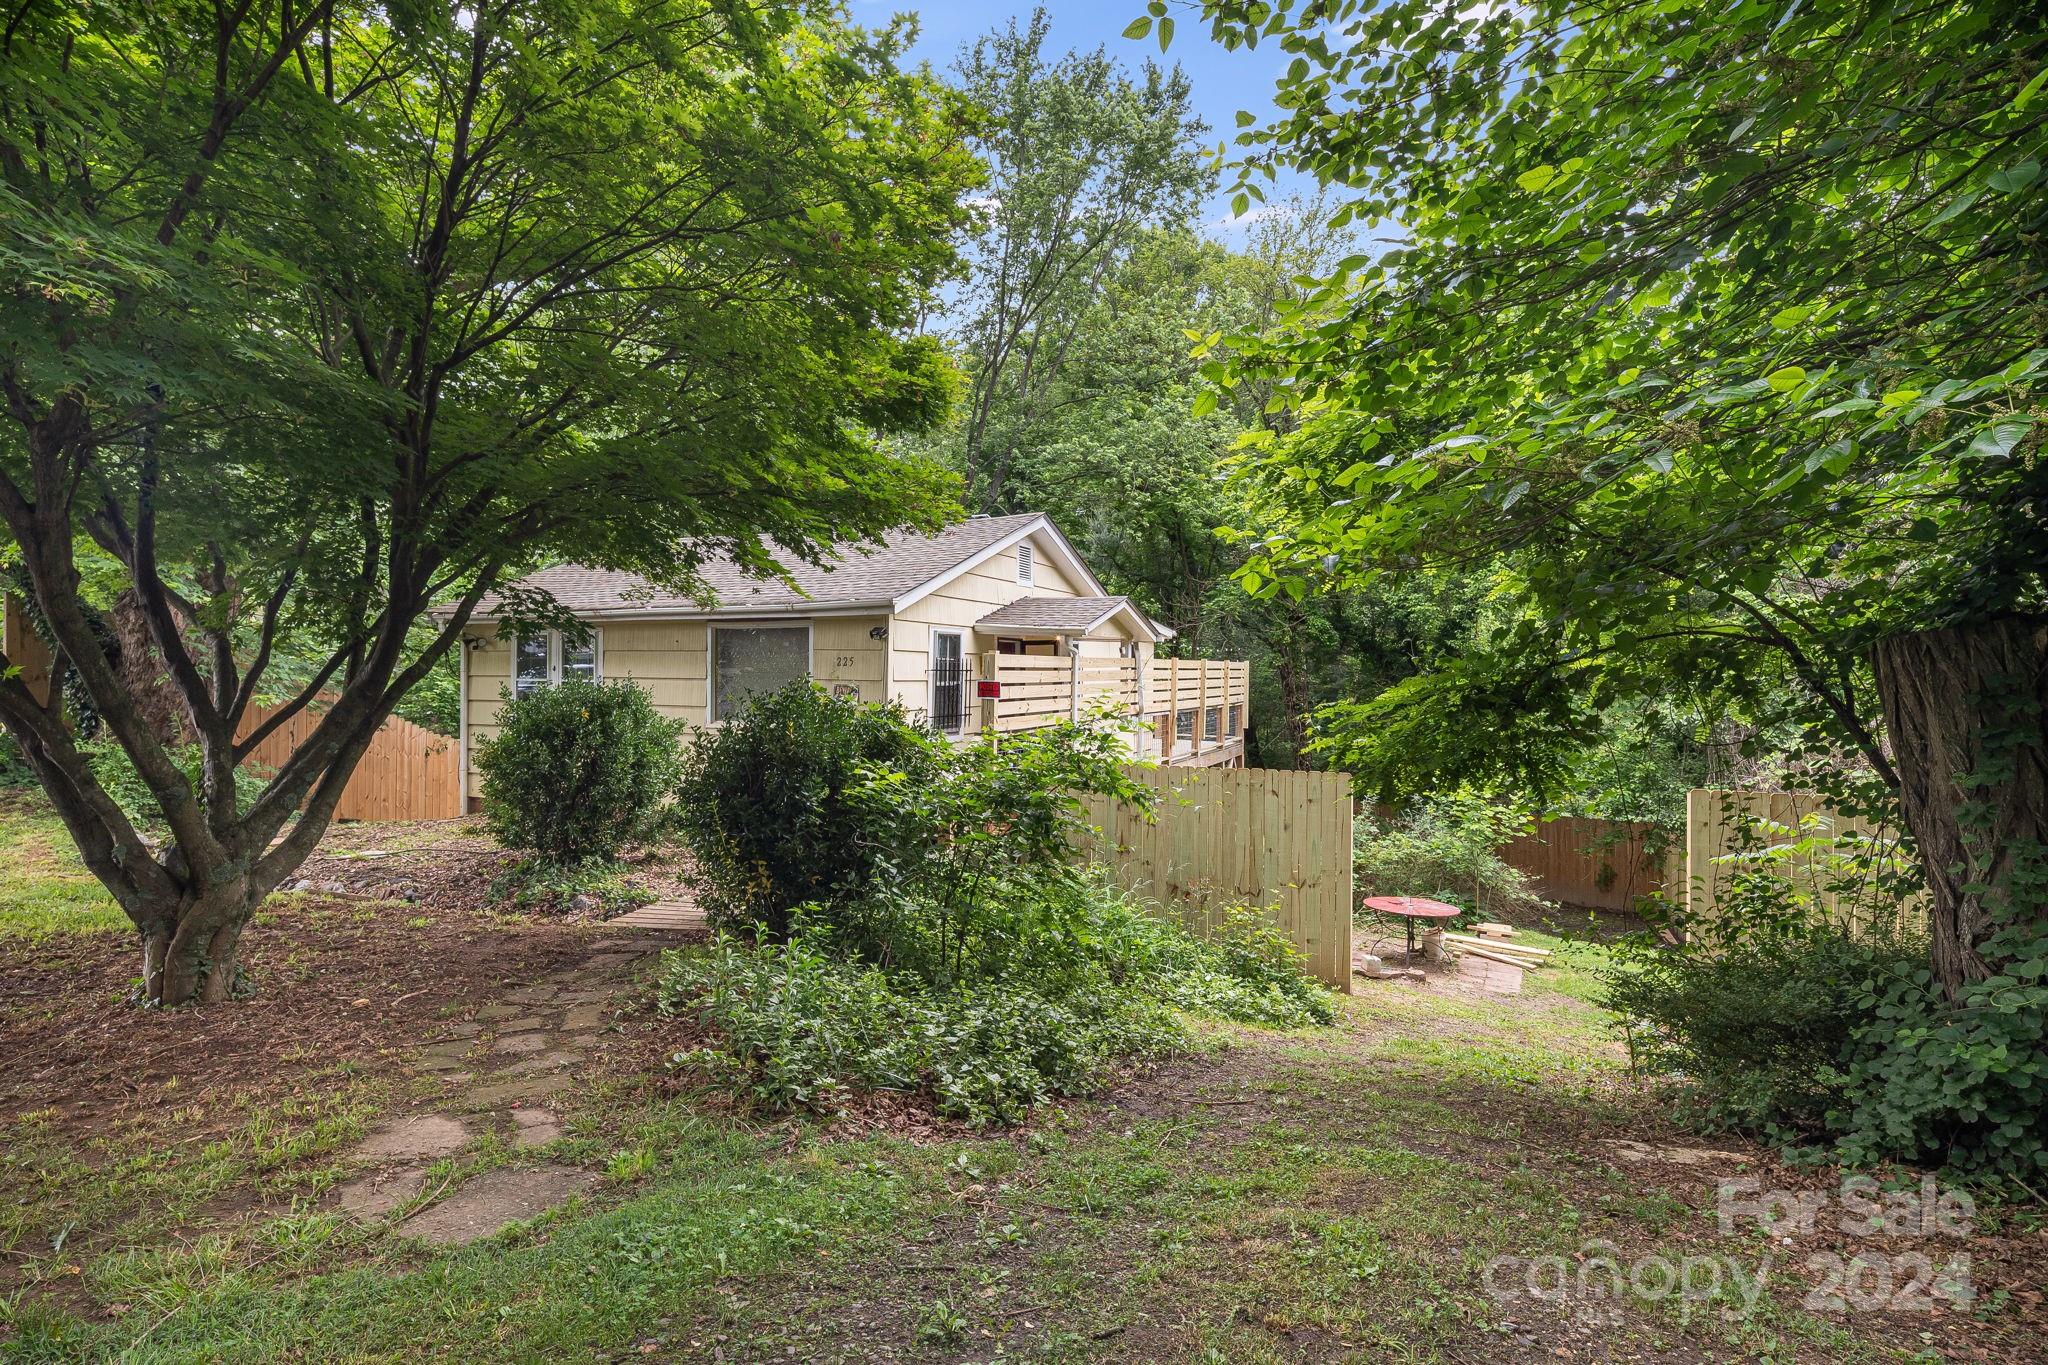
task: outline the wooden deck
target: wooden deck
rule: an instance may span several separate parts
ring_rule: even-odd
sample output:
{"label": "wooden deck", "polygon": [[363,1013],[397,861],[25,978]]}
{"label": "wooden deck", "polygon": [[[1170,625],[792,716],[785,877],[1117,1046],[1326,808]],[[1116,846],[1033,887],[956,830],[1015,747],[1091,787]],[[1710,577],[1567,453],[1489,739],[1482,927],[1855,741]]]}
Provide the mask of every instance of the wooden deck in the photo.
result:
{"label": "wooden deck", "polygon": [[1242,764],[1244,731],[1249,718],[1249,664],[1241,660],[1171,659],[1141,660],[1080,655],[1026,656],[987,652],[977,660],[977,678],[998,684],[997,696],[979,698],[978,728],[1002,732],[1024,731],[1109,710],[1138,727],[1142,756],[1175,766],[1238,766]]}
{"label": "wooden deck", "polygon": [[626,914],[606,921],[604,927],[667,932],[706,932],[708,927],[704,912],[693,902],[685,900],[656,901]]}

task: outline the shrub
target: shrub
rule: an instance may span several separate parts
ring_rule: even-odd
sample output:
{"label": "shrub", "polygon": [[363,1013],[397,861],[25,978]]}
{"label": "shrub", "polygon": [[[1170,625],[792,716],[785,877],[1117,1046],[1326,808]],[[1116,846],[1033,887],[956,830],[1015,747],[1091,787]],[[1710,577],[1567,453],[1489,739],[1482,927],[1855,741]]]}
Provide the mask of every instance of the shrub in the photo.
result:
{"label": "shrub", "polygon": [[1535,915],[1551,908],[1534,890],[1529,876],[1500,859],[1498,847],[1529,828],[1528,816],[1512,808],[1463,794],[1430,800],[1395,818],[1371,812],[1358,818],[1354,840],[1355,882],[1357,896],[1412,895],[1441,900],[1485,918],[1508,914]]}
{"label": "shrub", "polygon": [[695,1013],[716,1038],[676,1059],[703,1066],[751,1106],[773,1112],[838,1110],[855,1089],[888,1089],[927,1095],[941,1112],[981,1125],[1016,1122],[1048,1098],[1089,1092],[1123,1063],[1178,1047],[1185,1039],[1169,1007],[1266,1026],[1295,1027],[1329,1023],[1333,1014],[1328,992],[1302,975],[1293,946],[1248,910],[1233,914],[1219,940],[1204,942],[1145,912],[1121,893],[1097,882],[1047,889],[1058,905],[1020,909],[1022,923],[1064,925],[1064,933],[1021,933],[1002,955],[973,959],[997,970],[937,986],[916,973],[846,958],[833,927],[801,917],[788,941],[750,946],[722,934],[706,955],[670,954],[658,998],[665,1013]]}
{"label": "shrub", "polygon": [[920,762],[911,768],[874,767],[847,795],[878,840],[877,881],[829,910],[848,950],[879,963],[908,967],[933,983],[1002,974],[1008,958],[1027,945],[1041,952],[1075,940],[1074,910],[1088,904],[1074,850],[1089,828],[1085,795],[1100,795],[1147,809],[1152,793],[1129,777],[1123,737],[1109,726],[1063,723],[996,740],[992,735],[959,746],[933,735]]}
{"label": "shrub", "polygon": [[500,734],[479,744],[477,755],[488,826],[501,845],[531,851],[539,862],[559,867],[613,859],[629,844],[657,836],[674,816],[672,802],[681,768],[680,744],[686,725],[658,714],[645,691],[629,682],[566,681],[506,702],[499,719]]}
{"label": "shrub", "polygon": [[1698,946],[1676,949],[1638,938],[1619,951],[1602,1002],[1630,1023],[1629,1042],[1638,1063],[1655,1073],[1686,1077],[1705,1121],[1785,1142],[1812,1141],[1829,1133],[1829,1119],[1847,1096],[1843,1057],[1861,1020],[1847,1000],[1901,960],[1898,949],[1875,947],[1826,930],[1751,938],[1715,951]]}
{"label": "shrub", "polygon": [[[1789,894],[1739,920],[1716,914],[1724,933],[1671,948],[1642,937],[1617,956],[1605,983],[1605,1003],[1626,1020],[1632,1054],[1651,1071],[1679,1079],[1706,1121],[1859,1165],[1891,1160],[1947,1167],[1959,1174],[2027,1188],[2048,1172],[2048,954],[2041,944],[2020,956],[2029,970],[1977,983],[1952,1006],[1932,981],[1924,941],[1864,922],[1853,935]],[[1763,879],[1751,876],[1738,886],[1748,902],[1770,900]]]}
{"label": "shrub", "polygon": [[718,727],[698,733],[687,750],[678,796],[677,828],[694,852],[696,896],[714,925],[738,931],[762,924],[774,938],[787,933],[790,911],[799,904],[837,900],[872,882],[889,838],[873,811],[844,799],[870,768],[883,765],[920,781],[933,753],[924,734],[899,704],[866,704],[827,696],[816,684],[801,681],[754,699]]}

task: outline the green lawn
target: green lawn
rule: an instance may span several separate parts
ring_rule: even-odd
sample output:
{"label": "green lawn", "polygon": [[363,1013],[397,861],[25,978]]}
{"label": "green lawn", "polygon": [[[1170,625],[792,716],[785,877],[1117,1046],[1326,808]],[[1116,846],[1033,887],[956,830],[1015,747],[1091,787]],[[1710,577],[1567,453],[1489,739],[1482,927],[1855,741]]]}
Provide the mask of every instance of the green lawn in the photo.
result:
{"label": "green lawn", "polygon": [[[1789,1277],[1741,1313],[1732,1287],[1695,1302],[1626,1292],[1599,1314],[1488,1293],[1496,1258],[1580,1257],[1595,1242],[1627,1257],[1729,1255],[1753,1260],[1772,1248],[1757,1232],[1717,1232],[1713,1180],[1728,1173],[1790,1178],[1757,1148],[1678,1133],[1633,1086],[1607,1017],[1589,998],[1602,949],[1531,934],[1561,957],[1512,998],[1362,981],[1331,1029],[1291,1033],[1192,1023],[1195,1052],[1015,1131],[982,1136],[881,1109],[861,1123],[755,1119],[662,1078],[663,1035],[647,1021],[614,1038],[579,1090],[554,1098],[568,1135],[536,1157],[488,1136],[429,1169],[424,1204],[485,1170],[541,1158],[599,1175],[590,1193],[481,1244],[446,1252],[332,1212],[345,1150],[385,1108],[430,1092],[404,1061],[251,1107],[171,1095],[163,1124],[68,1141],[30,1113],[0,1131],[0,1358],[25,1361],[1055,1360],[1059,1361],[1892,1360],[1951,1358],[1965,1340],[2020,1336],[2006,1309],[1908,1323],[1809,1315]],[[0,926],[19,943],[69,926],[116,931],[121,921],[61,849],[61,830],[3,805],[7,880],[0,884]],[[1727,1155],[1715,1169],[1621,1160],[1612,1141],[1711,1145]]]}
{"label": "green lawn", "polygon": [[126,916],[84,866],[60,821],[42,804],[23,794],[0,789],[0,889],[0,947],[10,940],[33,942],[57,934],[126,932],[131,927]]}

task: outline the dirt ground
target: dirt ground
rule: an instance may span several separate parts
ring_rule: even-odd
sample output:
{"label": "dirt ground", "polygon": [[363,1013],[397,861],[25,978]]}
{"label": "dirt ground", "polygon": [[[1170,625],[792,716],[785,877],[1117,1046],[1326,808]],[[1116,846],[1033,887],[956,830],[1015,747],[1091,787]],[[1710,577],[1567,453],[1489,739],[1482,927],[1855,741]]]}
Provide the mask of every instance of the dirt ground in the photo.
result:
{"label": "dirt ground", "polygon": [[[303,864],[293,883],[363,897],[402,900],[437,909],[472,911],[503,903],[503,896],[493,892],[494,884],[516,866],[519,857],[494,843],[478,818],[452,822],[339,823],[330,829],[316,853]],[[680,855],[673,850],[629,849],[625,856],[628,884],[657,901],[688,898]],[[602,907],[586,918],[603,918],[609,911]]]}
{"label": "dirt ground", "polygon": [[127,1003],[140,963],[126,939],[109,935],[47,940],[0,963],[0,1051],[9,1061],[0,1077],[0,1121],[36,1110],[61,1131],[101,1133],[198,1100],[199,1134],[209,1114],[227,1122],[243,1105],[289,1094],[309,1077],[351,1064],[373,1066],[421,1038],[437,1021],[489,1000],[508,983],[531,979],[582,956],[591,928],[440,909],[426,915],[412,905],[315,895],[278,896],[245,933],[241,959],[256,989],[252,998],[202,1010],[145,1011]]}

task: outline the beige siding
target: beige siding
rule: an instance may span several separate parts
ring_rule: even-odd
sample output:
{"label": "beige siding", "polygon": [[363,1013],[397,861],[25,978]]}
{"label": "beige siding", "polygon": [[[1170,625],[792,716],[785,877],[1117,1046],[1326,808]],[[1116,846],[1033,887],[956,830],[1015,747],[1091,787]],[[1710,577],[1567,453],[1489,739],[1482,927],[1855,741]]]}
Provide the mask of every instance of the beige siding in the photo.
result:
{"label": "beige siding", "polygon": [[[708,628],[705,622],[646,622],[600,626],[603,676],[608,679],[631,679],[645,689],[660,712],[698,726],[706,722],[708,705]],[[854,688],[862,701],[881,700],[887,695],[885,652],[888,641],[871,638],[870,632],[887,623],[885,615],[811,620],[813,676],[830,689]],[[511,644],[496,637],[494,626],[470,630],[468,702],[471,751],[478,740],[495,735],[502,691],[510,686]],[[480,794],[473,763],[468,784],[469,795]]]}
{"label": "beige siding", "polygon": [[[661,714],[702,724],[706,708],[706,627],[701,622],[650,622],[606,625],[598,628],[604,678],[631,678],[647,690]],[[494,625],[468,630],[468,736],[471,758],[479,741],[497,734],[496,719],[511,678],[511,642],[497,637]],[[474,762],[467,763],[469,796],[481,794]]]}
{"label": "beige siding", "polygon": [[873,633],[887,624],[888,617],[878,615],[853,617],[823,617],[812,620],[812,676],[835,695],[854,695],[864,702],[886,699],[886,653],[890,640],[874,638]]}
{"label": "beige siding", "polygon": [[961,630],[967,635],[963,646],[970,655],[992,644],[975,638],[972,624],[992,611],[1025,596],[1081,596],[1092,590],[1051,562],[1044,545],[1034,542],[1034,574],[1030,585],[1017,582],[1015,546],[1010,547],[915,602],[895,618],[891,626],[891,693],[913,709],[926,706],[930,663],[930,634],[933,626]]}

